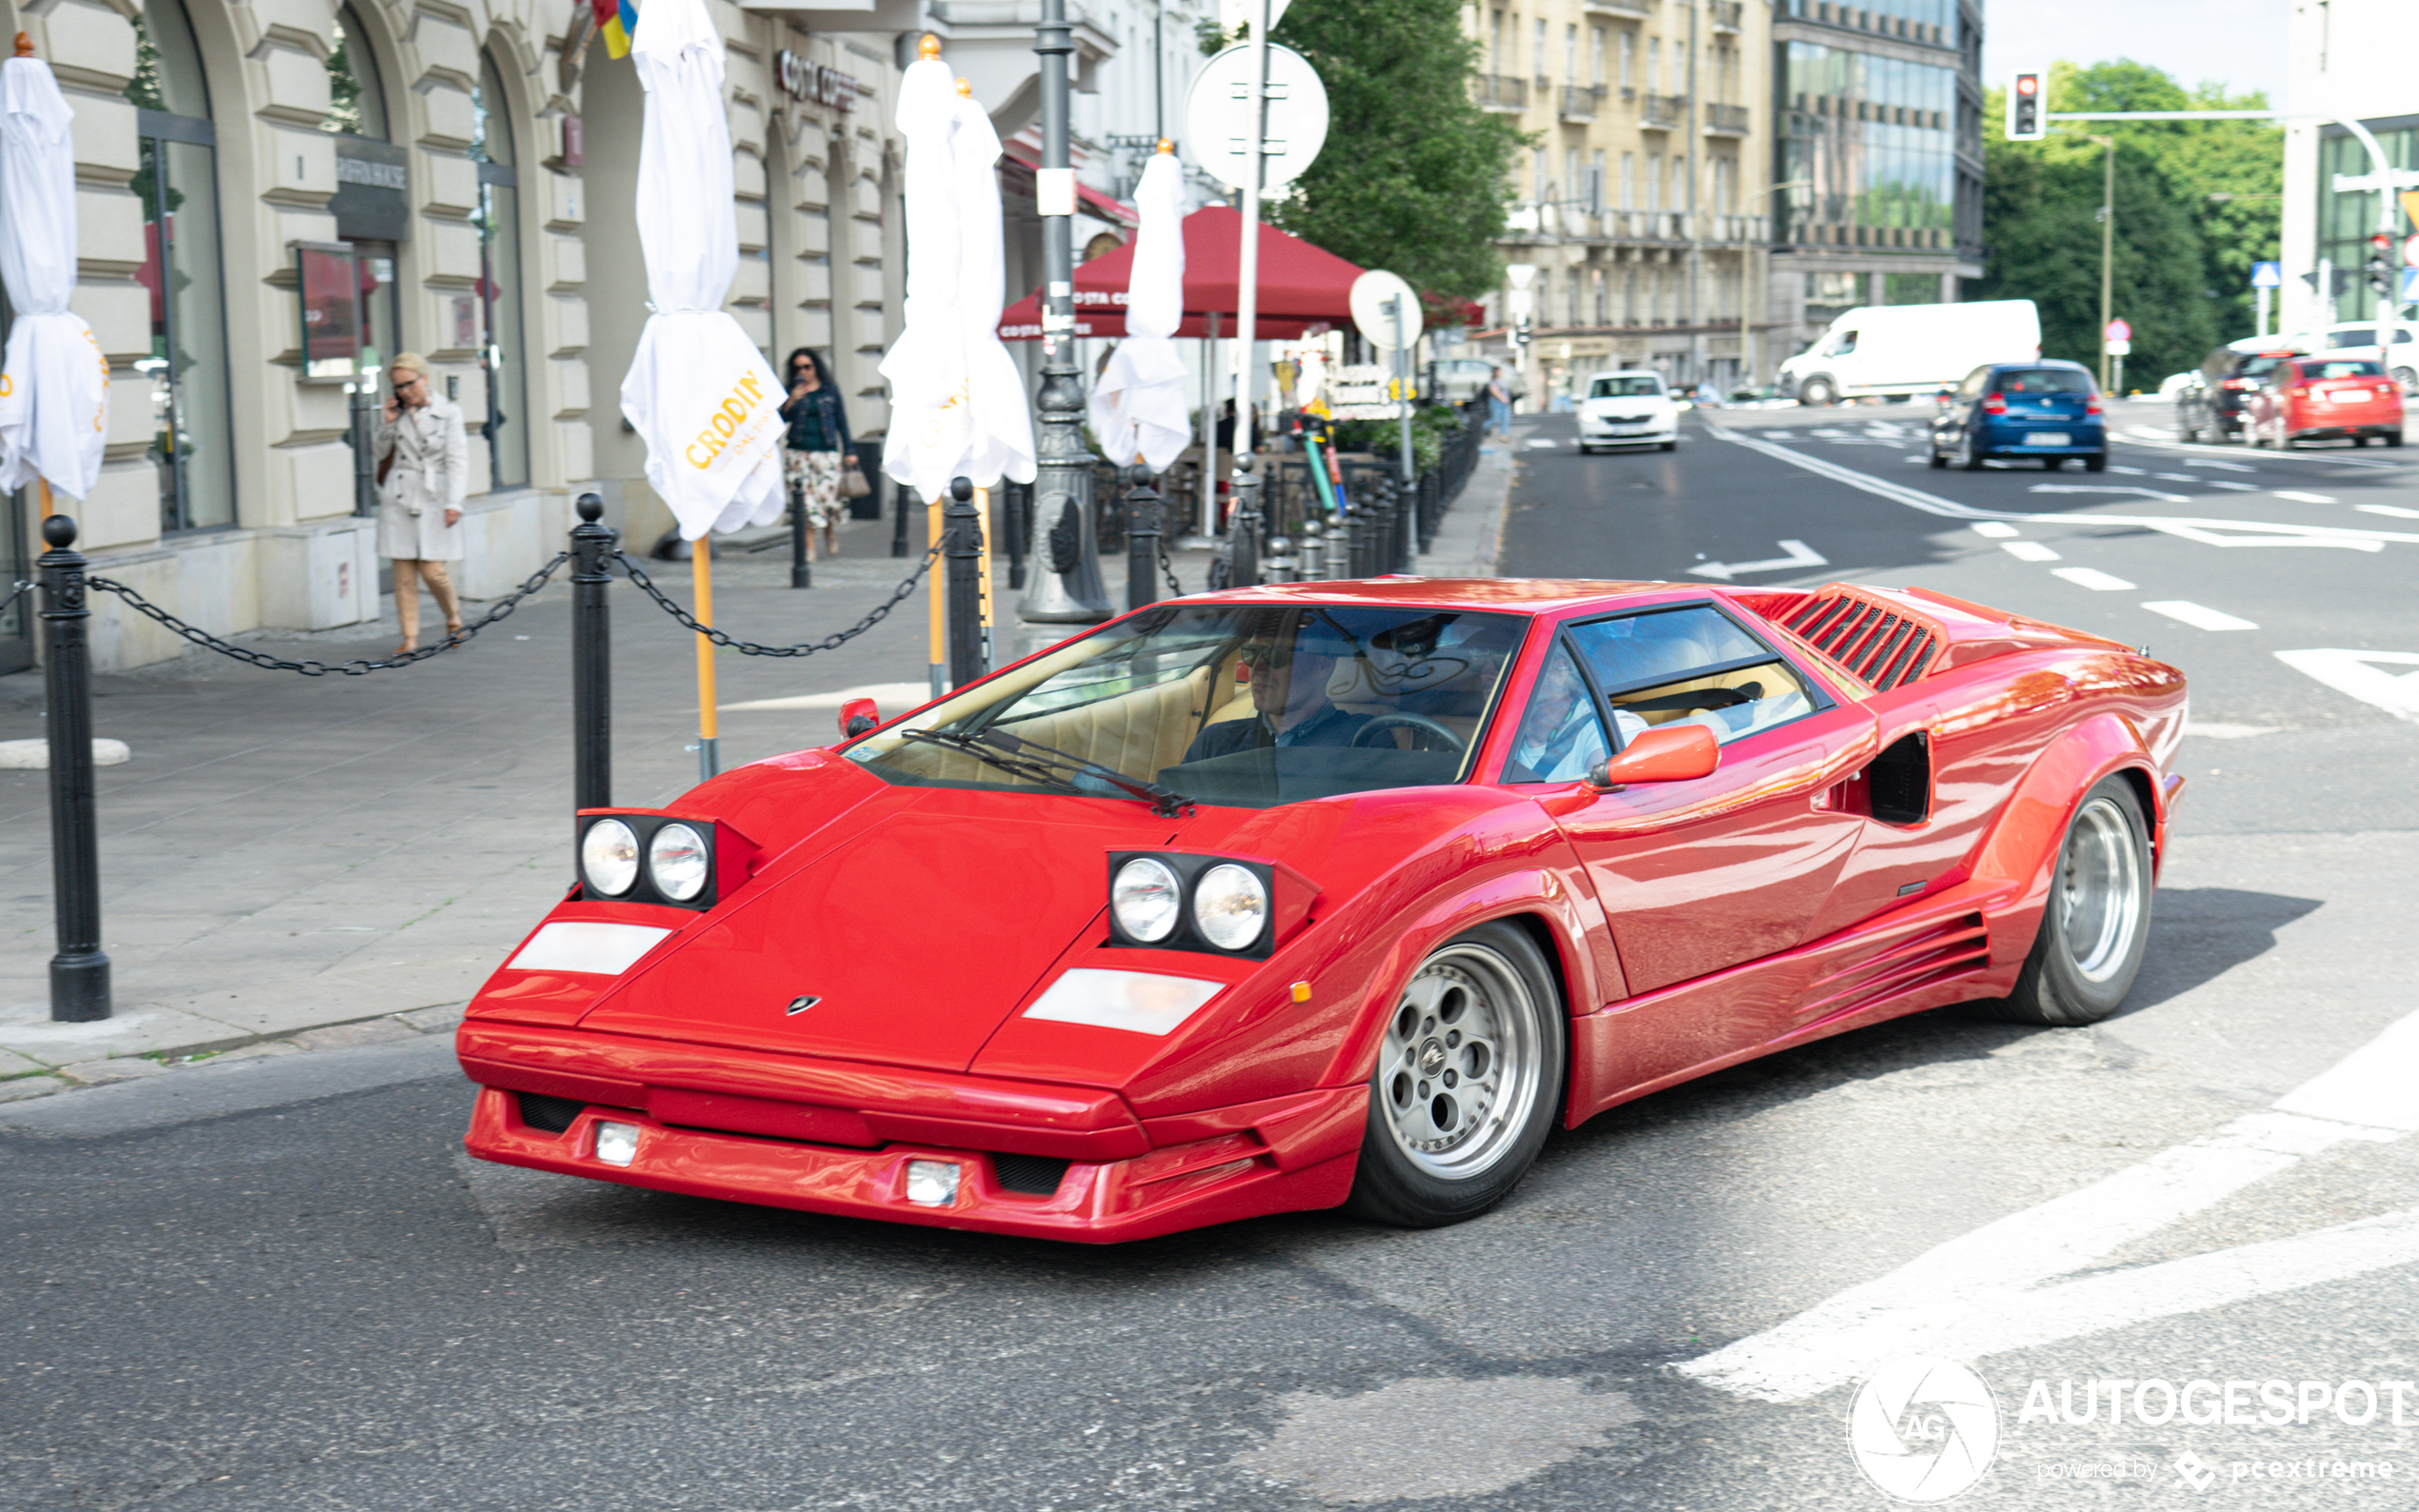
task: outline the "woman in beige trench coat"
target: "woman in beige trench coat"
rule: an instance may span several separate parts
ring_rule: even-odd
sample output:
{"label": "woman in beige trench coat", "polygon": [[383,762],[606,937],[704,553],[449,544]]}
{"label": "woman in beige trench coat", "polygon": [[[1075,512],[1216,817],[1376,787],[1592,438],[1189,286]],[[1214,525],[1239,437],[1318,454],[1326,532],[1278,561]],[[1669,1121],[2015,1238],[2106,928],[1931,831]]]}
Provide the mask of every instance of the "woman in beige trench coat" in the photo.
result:
{"label": "woman in beige trench coat", "polygon": [[393,392],[386,403],[377,440],[380,505],[377,550],[392,560],[395,606],[402,635],[399,654],[417,648],[419,617],[418,584],[424,580],[445,617],[449,637],[463,627],[457,598],[445,564],[464,557],[460,523],[467,486],[467,435],[459,406],[435,390],[427,364],[418,354],[405,352],[395,357],[389,371]]}

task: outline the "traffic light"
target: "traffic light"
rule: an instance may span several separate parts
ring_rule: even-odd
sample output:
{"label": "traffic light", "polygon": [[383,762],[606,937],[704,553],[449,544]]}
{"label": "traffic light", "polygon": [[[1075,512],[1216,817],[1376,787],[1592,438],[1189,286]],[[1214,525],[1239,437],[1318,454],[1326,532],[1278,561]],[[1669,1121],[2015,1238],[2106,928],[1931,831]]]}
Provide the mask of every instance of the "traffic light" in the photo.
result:
{"label": "traffic light", "polygon": [[1532,333],[1530,322],[1525,318],[1516,325],[1513,333],[1514,346],[1518,348],[1525,348],[1530,344]]}
{"label": "traffic light", "polygon": [[2369,254],[2364,269],[2369,285],[2373,291],[2382,295],[2391,292],[2393,278],[2392,237],[2380,231],[2369,238]]}
{"label": "traffic light", "polygon": [[2008,97],[2007,138],[2012,141],[2041,140],[2047,132],[2043,113],[2043,75],[2036,71],[2015,73]]}

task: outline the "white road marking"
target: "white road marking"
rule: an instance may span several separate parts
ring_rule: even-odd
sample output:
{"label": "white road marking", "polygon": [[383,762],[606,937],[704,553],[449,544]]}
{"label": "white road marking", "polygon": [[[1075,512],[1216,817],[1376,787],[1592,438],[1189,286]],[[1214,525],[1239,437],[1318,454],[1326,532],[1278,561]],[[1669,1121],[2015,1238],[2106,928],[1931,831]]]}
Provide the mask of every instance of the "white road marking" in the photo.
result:
{"label": "white road marking", "polygon": [[1830,439],[1844,437],[1848,432],[1834,428],[1818,428],[1808,431],[1809,435],[1816,438]]}
{"label": "white road marking", "polygon": [[2151,475],[2162,480],[2190,483],[2199,483],[2205,481],[2197,475],[2172,472],[2159,472]]}
{"label": "white road marking", "polygon": [[1994,539],[2012,539],[2018,536],[2018,531],[2011,526],[1994,521],[1985,521],[1974,524],[1971,527],[1976,534]]}
{"label": "white road marking", "polygon": [[2281,726],[2264,726],[2218,722],[2194,722],[2188,720],[2182,732],[2187,736],[2221,739],[2234,739],[2249,738],[2281,731]]}
{"label": "white road marking", "polygon": [[2037,563],[2060,560],[2060,554],[2050,547],[2035,542],[2018,540],[2002,542],[2002,549],[2022,561]]}
{"label": "white road marking", "polygon": [[2354,507],[2361,512],[2397,518],[2419,519],[2419,510],[2390,506],[2377,505],[2359,505]]}
{"label": "white road marking", "polygon": [[2145,476],[2145,469],[2137,468],[2110,465],[2105,469],[2112,473],[2134,476]]}
{"label": "white road marking", "polygon": [[2208,631],[2249,630],[2259,628],[2255,623],[2189,601],[2149,601],[2140,606],[2146,609]]}
{"label": "white road marking", "polygon": [[[2221,547],[2331,547],[2375,553],[2387,544],[2419,544],[2419,533],[2200,517],[2094,514],[2088,517],[2093,524],[2136,526],[2207,545]],[[1709,434],[1853,487],[1932,515],[1968,521],[1995,519],[2029,523],[2074,524],[2075,516],[1996,510],[1967,505],[1762,441],[1716,425],[1709,425]],[[2069,486],[2036,485],[2033,491],[2073,491]],[[2158,495],[2178,502],[2191,502],[2177,495]]]}
{"label": "white road marking", "polygon": [[2054,569],[2052,575],[2089,589],[2099,591],[2121,591],[2133,589],[2137,585],[2098,569],[2087,567],[2065,567]]}
{"label": "white road marking", "polygon": [[2277,659],[2341,692],[2382,708],[2401,719],[2419,723],[2419,670],[2395,674],[2382,669],[2386,666],[2419,666],[2419,653],[2326,648],[2276,651]]}
{"label": "white road marking", "polygon": [[2290,501],[2317,505],[2336,504],[2338,500],[2332,496],[2305,491],[2289,489],[2269,489],[2273,496]]}
{"label": "white road marking", "polygon": [[2195,457],[2188,459],[2185,465],[2243,472],[2256,471],[2255,468],[2241,463],[2224,460]]}
{"label": "white road marking", "polygon": [[1554,449],[1561,444],[1553,440],[1539,438],[1532,438],[1526,441],[1526,446],[1530,448]]}
{"label": "white road marking", "polygon": [[1796,1402],[1862,1377],[1882,1360],[1910,1352],[1969,1359],[2333,1281],[2419,1260],[2419,1212],[2389,1213],[2288,1239],[2101,1274],[2063,1285],[2043,1286],[2346,1141],[2387,1143],[2419,1128],[2419,1102],[2409,1091],[2419,1075],[2419,1014],[2413,1014],[2274,1104],[2073,1192],[1982,1226],[1776,1326],[1674,1367],[1723,1390],[1771,1402]]}
{"label": "white road marking", "polygon": [[1929,459],[1928,455],[1909,455],[1902,458],[1904,462],[1914,465],[1927,465]]}
{"label": "white road marking", "polygon": [[2208,486],[2214,488],[2237,491],[2255,492],[2262,491],[2256,485],[2222,480],[2207,480]]}
{"label": "white road marking", "polygon": [[1761,572],[1792,568],[1829,566],[1827,559],[1812,550],[1802,541],[1783,540],[1776,543],[1787,555],[1780,558],[1755,562],[1729,564],[1714,562],[1703,563],[1689,569],[1691,573],[1729,581],[1740,572]]}
{"label": "white road marking", "polygon": [[[2081,485],[2037,484],[2029,487],[2029,492],[2073,494],[2101,493],[2140,496],[2167,502],[2185,503],[2192,502],[2189,496],[2135,486],[2120,485]],[[2199,481],[2188,477],[2185,481]]]}

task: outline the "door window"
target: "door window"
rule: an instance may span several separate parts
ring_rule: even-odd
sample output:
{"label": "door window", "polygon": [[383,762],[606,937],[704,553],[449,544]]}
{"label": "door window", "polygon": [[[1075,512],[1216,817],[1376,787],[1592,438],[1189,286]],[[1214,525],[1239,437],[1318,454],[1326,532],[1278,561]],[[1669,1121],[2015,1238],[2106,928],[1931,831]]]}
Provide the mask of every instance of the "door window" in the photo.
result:
{"label": "door window", "polygon": [[1632,718],[1642,726],[1694,724],[1709,729],[1723,745],[1813,712],[1819,696],[1782,658],[1712,606],[1698,605],[1573,626],[1569,635],[1610,709],[1623,745],[1633,734]]}
{"label": "door window", "polygon": [[1556,646],[1533,689],[1503,774],[1504,783],[1570,782],[1582,779],[1589,767],[1607,758],[1610,749],[1593,697],[1567,643]]}
{"label": "door window", "polygon": [[1853,329],[1838,334],[1826,348],[1824,354],[1829,356],[1845,355],[1854,352],[1859,333]]}

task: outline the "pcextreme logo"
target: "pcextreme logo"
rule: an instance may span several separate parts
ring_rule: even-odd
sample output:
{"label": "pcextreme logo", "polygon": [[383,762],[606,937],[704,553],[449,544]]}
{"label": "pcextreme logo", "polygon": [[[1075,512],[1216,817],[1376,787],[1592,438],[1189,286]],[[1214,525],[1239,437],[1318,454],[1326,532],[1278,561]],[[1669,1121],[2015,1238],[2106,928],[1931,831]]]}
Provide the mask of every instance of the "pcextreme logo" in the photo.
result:
{"label": "pcextreme logo", "polygon": [[1848,1425],[1850,1450],[1862,1473],[1878,1489],[1895,1500],[1920,1503],[1942,1502],[1971,1487],[1989,1469],[2000,1438],[1998,1408],[1986,1382],[1962,1363],[1923,1356],[1907,1356],[1883,1363],[1860,1387],[1851,1405]]}

